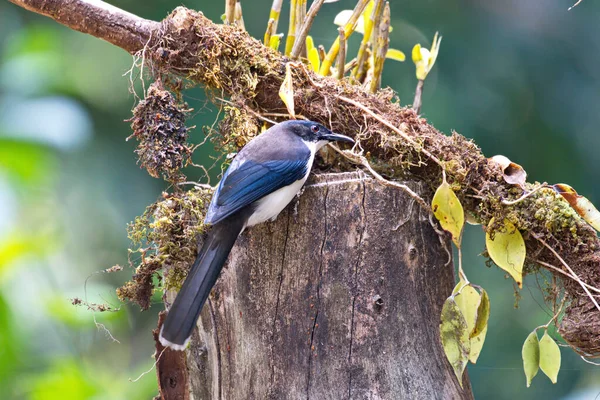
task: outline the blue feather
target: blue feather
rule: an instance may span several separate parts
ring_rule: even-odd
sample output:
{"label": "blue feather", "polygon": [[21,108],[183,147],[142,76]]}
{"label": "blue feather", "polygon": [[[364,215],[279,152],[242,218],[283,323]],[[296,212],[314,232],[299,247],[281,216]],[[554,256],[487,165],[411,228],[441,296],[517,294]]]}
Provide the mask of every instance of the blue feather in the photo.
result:
{"label": "blue feather", "polygon": [[258,163],[252,160],[247,160],[236,166],[232,165],[225,173],[217,190],[214,195],[205,219],[205,223],[215,224],[234,213],[273,192],[291,184],[301,179],[306,175],[308,158],[297,160],[272,160]]}

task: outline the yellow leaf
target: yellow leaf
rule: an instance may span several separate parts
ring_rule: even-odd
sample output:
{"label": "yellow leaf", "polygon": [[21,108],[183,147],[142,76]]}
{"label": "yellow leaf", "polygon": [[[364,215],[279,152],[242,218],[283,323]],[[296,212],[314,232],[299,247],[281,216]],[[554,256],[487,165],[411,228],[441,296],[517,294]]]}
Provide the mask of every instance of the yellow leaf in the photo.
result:
{"label": "yellow leaf", "polygon": [[317,48],[313,47],[308,53],[308,59],[311,67],[317,74],[320,68],[320,60],[319,53]]}
{"label": "yellow leaf", "polygon": [[[522,287],[522,273],[523,265],[525,260],[526,252],[525,244],[521,234],[511,222],[505,219],[499,229],[495,231],[492,239],[490,229],[486,234],[486,247],[489,254],[493,261],[502,269],[510,274],[520,287]],[[493,226],[493,217],[487,226]]]}
{"label": "yellow leaf", "polygon": [[461,312],[453,297],[449,297],[445,302],[442,309],[440,329],[440,337],[445,354],[453,369],[458,380],[462,388],[462,376],[468,360],[470,349],[470,345],[469,334],[466,321]]}
{"label": "yellow leaf", "polygon": [[454,299],[462,314],[466,321],[469,335],[470,336],[474,329],[477,316],[477,312],[480,301],[480,295],[470,284],[463,287],[454,297]]}
{"label": "yellow leaf", "polygon": [[420,44],[417,44],[413,47],[412,52],[412,59],[415,64],[421,61],[422,61],[421,47]]}
{"label": "yellow leaf", "polygon": [[554,340],[550,337],[546,331],[539,343],[539,365],[541,369],[550,379],[554,385],[557,381],[557,377],[560,369],[561,361],[561,355],[559,347]]}
{"label": "yellow leaf", "polygon": [[487,331],[487,323],[489,316],[489,299],[486,292],[482,289],[481,295],[476,291],[474,287],[469,284],[465,286],[465,282],[461,279],[454,289],[453,293],[455,301],[461,312],[467,324],[467,330],[469,334],[470,342],[470,351],[468,357],[472,363],[476,363],[484,343]]}
{"label": "yellow leaf", "polygon": [[600,232],[600,213],[593,204],[592,202],[585,197],[578,194],[571,186],[564,184],[555,184],[553,187],[571,206],[586,222],[596,230]]}
{"label": "yellow leaf", "polygon": [[453,296],[457,294],[463,286],[467,285],[468,284],[463,278],[460,274],[459,276],[459,281],[454,288],[452,292],[452,294]]}
{"label": "yellow leaf", "polygon": [[540,357],[540,347],[536,331],[535,330],[529,334],[524,343],[522,349],[522,355],[524,371],[526,376],[527,386],[528,388],[530,385],[532,380],[536,375],[539,369]]}
{"label": "yellow leaf", "polygon": [[487,324],[483,329],[478,335],[471,338],[470,343],[471,348],[469,355],[469,361],[474,364],[476,363],[482,349],[486,337],[488,326],[487,328]]}
{"label": "yellow leaf", "polygon": [[448,183],[444,180],[442,184],[437,189],[432,201],[432,209],[435,216],[439,221],[442,228],[447,231],[452,235],[452,239],[456,246],[460,248],[460,242],[462,230],[464,223],[464,213],[462,205]]}
{"label": "yellow leaf", "polygon": [[405,55],[402,51],[395,49],[388,49],[387,53],[386,54],[386,58],[387,58],[402,62],[405,61],[406,56]]}
{"label": "yellow leaf", "polygon": [[308,35],[307,36],[305,40],[305,41],[307,53],[308,53],[312,50],[311,49],[315,48],[314,43],[312,36]]}
{"label": "yellow leaf", "polygon": [[430,71],[433,67],[437,58],[442,37],[438,38],[438,34],[436,31],[432,45],[431,49],[423,48],[420,44],[416,44],[413,48],[412,53],[412,59],[415,64],[416,68],[416,77],[420,80],[424,80]]}
{"label": "yellow leaf", "polygon": [[270,48],[278,51],[279,49],[282,34],[278,34],[276,35],[272,35],[270,38],[269,46]]}
{"label": "yellow leaf", "polygon": [[434,36],[434,37],[430,51],[430,56],[428,62],[428,72],[429,72],[435,63],[439,50],[442,38],[440,35],[438,38],[438,32],[436,32]]}
{"label": "yellow leaf", "polygon": [[279,95],[286,107],[290,116],[295,119],[294,91],[292,74],[290,65],[286,63],[286,72],[284,80],[279,90]]}
{"label": "yellow leaf", "polygon": [[490,303],[489,298],[487,292],[483,289],[481,289],[480,301],[477,310],[477,314],[474,328],[471,334],[471,339],[483,332],[487,325],[490,313]]}

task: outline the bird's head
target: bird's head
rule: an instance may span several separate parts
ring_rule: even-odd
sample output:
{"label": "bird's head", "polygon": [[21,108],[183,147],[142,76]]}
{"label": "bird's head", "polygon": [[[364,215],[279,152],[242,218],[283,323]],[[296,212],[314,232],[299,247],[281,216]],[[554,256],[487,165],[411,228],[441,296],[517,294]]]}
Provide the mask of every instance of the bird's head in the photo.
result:
{"label": "bird's head", "polygon": [[338,141],[343,142],[354,143],[354,140],[350,137],[332,132],[324,126],[316,122],[299,120],[290,120],[282,123],[288,131],[298,136],[309,146],[316,146],[317,149],[330,142]]}

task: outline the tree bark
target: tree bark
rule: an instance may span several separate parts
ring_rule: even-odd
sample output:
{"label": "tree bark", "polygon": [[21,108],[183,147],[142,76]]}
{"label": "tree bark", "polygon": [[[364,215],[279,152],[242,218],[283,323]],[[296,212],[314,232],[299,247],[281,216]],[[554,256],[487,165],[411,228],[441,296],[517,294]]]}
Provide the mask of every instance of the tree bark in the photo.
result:
{"label": "tree bark", "polygon": [[471,399],[470,385],[466,376],[462,390],[444,354],[439,339],[439,320],[443,302],[451,293],[454,283],[453,267],[449,258],[449,243],[443,244],[429,222],[429,216],[405,193],[367,178],[361,173],[315,175],[307,184],[302,196],[285,210],[275,222],[260,225],[241,235],[208,303],[204,308],[188,354],[189,385],[194,399]]}

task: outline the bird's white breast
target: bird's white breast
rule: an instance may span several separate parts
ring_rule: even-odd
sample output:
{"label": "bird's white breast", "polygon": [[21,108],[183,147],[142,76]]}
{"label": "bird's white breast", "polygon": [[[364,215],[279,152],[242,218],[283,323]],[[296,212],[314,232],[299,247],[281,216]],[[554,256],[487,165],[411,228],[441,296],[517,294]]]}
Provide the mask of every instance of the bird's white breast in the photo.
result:
{"label": "bird's white breast", "polygon": [[324,141],[314,143],[304,142],[312,153],[307,163],[307,171],[305,175],[302,179],[298,180],[291,184],[275,191],[257,201],[255,211],[250,217],[246,226],[249,227],[266,221],[270,219],[275,219],[278,215],[291,201],[299,192],[310,174],[316,151],[317,151],[327,143]]}
{"label": "bird's white breast", "polygon": [[248,227],[276,218],[279,213],[285,208],[298,193],[308,177],[308,172],[303,179],[296,181],[290,185],[286,186],[275,191],[257,201],[255,211],[250,217],[247,224]]}

